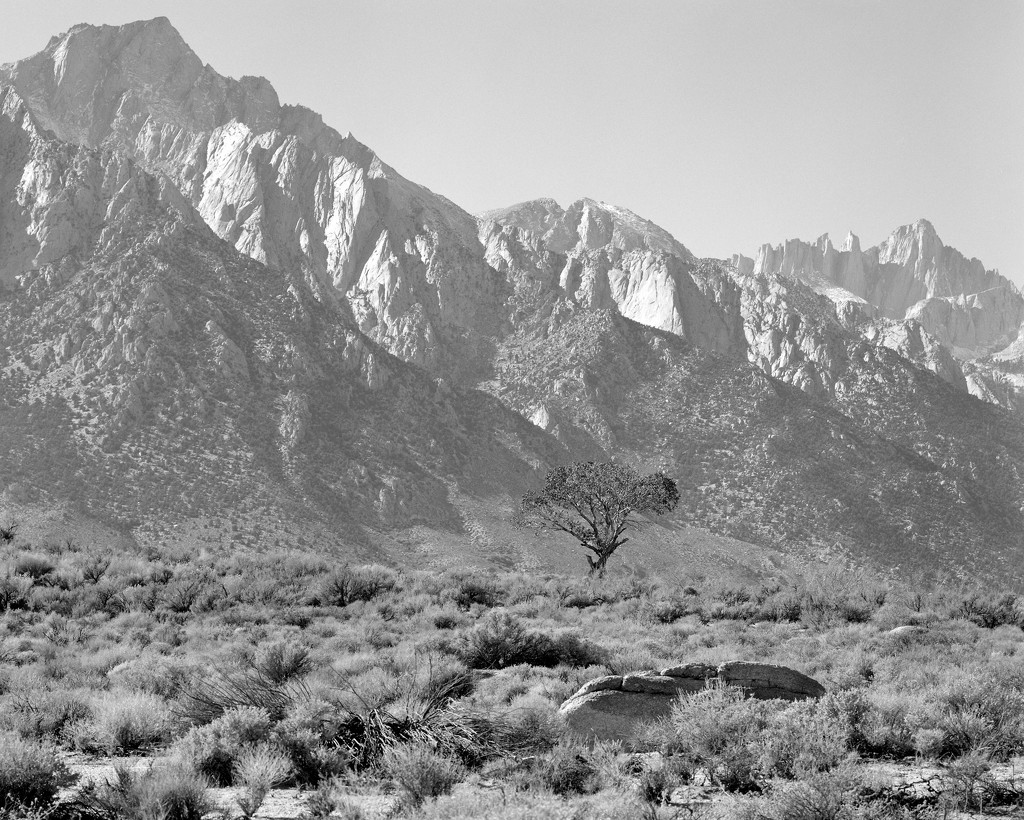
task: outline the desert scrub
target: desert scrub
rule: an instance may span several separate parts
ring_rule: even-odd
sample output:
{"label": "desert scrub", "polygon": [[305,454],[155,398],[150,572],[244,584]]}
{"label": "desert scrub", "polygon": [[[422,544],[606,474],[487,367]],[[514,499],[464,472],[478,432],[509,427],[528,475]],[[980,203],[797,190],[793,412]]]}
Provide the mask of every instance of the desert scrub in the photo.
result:
{"label": "desert scrub", "polygon": [[246,819],[254,816],[261,806],[270,789],[287,781],[292,772],[292,765],[287,755],[279,749],[265,743],[244,748],[234,760],[232,770],[232,779],[235,784],[243,787],[245,793],[236,800]]}
{"label": "desert scrub", "polygon": [[163,765],[153,765],[143,773],[133,773],[124,766],[115,766],[115,778],[97,787],[90,783],[78,798],[79,815],[92,820],[148,820],[153,817],[162,820],[201,820],[215,808],[209,795],[207,781],[188,766],[174,762]]}
{"label": "desert scrub", "polygon": [[37,688],[0,701],[0,727],[12,730],[23,737],[41,739],[62,743],[67,740],[71,729],[78,723],[87,719],[90,713],[89,704],[92,698],[90,690],[85,689],[65,690],[61,689],[49,690]]}
{"label": "desert scrub", "polygon": [[11,732],[0,732],[0,812],[5,812],[12,817],[17,817],[19,811],[31,809],[42,810],[52,805],[60,789],[73,783],[76,779],[58,757],[53,747],[36,740],[23,738]]}
{"label": "desert scrub", "polygon": [[607,653],[596,645],[570,634],[563,635],[553,638],[546,634],[525,629],[519,620],[506,613],[492,613],[484,622],[463,635],[457,650],[460,658],[472,669],[501,669],[521,664],[550,667],[563,663],[572,666],[590,666],[602,664],[607,660]]}
{"label": "desert scrub", "polygon": [[306,675],[313,669],[314,663],[308,647],[282,641],[278,641],[259,647],[252,662],[252,667],[259,676],[274,684],[283,684]]}
{"label": "desert scrub", "polygon": [[233,709],[248,707],[264,710],[274,721],[281,719],[290,707],[308,696],[308,692],[301,681],[288,680],[284,682],[273,681],[258,668],[250,666],[242,669],[216,667],[206,677],[184,681],[178,699],[178,711],[183,718],[194,724],[202,725],[212,722]]}
{"label": "desert scrub", "polygon": [[231,786],[236,763],[242,754],[251,746],[266,743],[271,740],[272,721],[270,715],[264,710],[256,707],[242,706],[228,710],[222,716],[205,726],[193,728],[175,745],[175,752],[182,760],[219,786]]}
{"label": "desert scrub", "polygon": [[742,791],[757,788],[761,751],[760,741],[768,722],[766,702],[746,698],[740,690],[726,686],[716,686],[691,695],[682,696],[673,707],[662,745],[663,752],[675,756],[691,774],[704,768],[712,779],[726,789]]}
{"label": "desert scrub", "polygon": [[322,582],[319,592],[315,595],[312,603],[323,606],[333,606],[344,607],[359,601],[372,601],[377,597],[396,588],[398,584],[398,575],[393,571],[385,567],[372,565],[364,567],[356,567],[346,566],[334,571]]}
{"label": "desert scrub", "polygon": [[560,743],[547,753],[538,757],[534,767],[534,779],[555,794],[560,796],[590,794],[597,792],[601,786],[598,770],[595,764],[579,745],[571,743]]}
{"label": "desert scrub", "polygon": [[428,743],[420,741],[390,747],[385,750],[383,757],[383,769],[396,788],[404,804],[411,806],[419,806],[427,799],[450,793],[453,787],[465,777],[466,771],[461,762],[449,755],[439,752]]}
{"label": "desert scrub", "polygon": [[834,711],[827,705],[813,700],[791,703],[778,710],[769,709],[767,725],[760,741],[761,750],[760,769],[765,776],[793,778],[836,768],[849,756],[850,727],[844,720],[836,719]]}
{"label": "desert scrub", "polygon": [[832,772],[814,774],[795,782],[777,783],[768,796],[757,801],[740,814],[740,818],[752,820],[857,820],[864,818],[910,817],[895,806],[895,814],[888,814],[884,806],[878,805],[869,808],[861,795],[862,781],[853,767],[845,767]]}
{"label": "desert scrub", "polygon": [[90,703],[90,716],[72,729],[76,746],[84,751],[101,752],[109,755],[126,754],[159,746],[170,739],[173,722],[170,707],[162,697],[150,694],[116,691],[99,694]]}

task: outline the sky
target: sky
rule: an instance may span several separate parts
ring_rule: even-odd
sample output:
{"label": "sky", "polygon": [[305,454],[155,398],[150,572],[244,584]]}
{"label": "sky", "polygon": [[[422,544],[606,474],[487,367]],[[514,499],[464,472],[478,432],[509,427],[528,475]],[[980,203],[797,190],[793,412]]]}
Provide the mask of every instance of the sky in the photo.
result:
{"label": "sky", "polygon": [[584,196],[624,206],[664,227],[699,256],[753,255],[761,244],[831,233],[837,245],[851,229],[865,248],[883,240],[894,228],[923,217],[932,221],[942,240],[1024,285],[1024,3],[1020,0],[410,0],[231,0],[36,0],[11,4],[0,27],[0,63],[31,55],[76,22],[115,24],[166,15],[201,58],[226,76],[265,75],[284,101],[312,107],[342,133],[351,132],[399,172],[475,212],[549,195],[565,205]]}

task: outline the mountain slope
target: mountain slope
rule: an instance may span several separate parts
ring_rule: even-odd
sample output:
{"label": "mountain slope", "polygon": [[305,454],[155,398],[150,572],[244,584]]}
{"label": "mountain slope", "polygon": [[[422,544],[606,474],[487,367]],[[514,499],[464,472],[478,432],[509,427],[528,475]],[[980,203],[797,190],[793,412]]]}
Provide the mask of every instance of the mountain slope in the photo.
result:
{"label": "mountain slope", "polygon": [[4,343],[1,472],[5,485],[79,501],[92,516],[135,529],[140,538],[203,519],[245,543],[273,542],[296,529],[331,542],[366,547],[374,540],[365,533],[416,525],[462,530],[455,503],[462,494],[506,497],[536,480],[535,467],[558,459],[562,448],[536,428],[483,394],[446,386],[389,355],[315,299],[302,279],[250,261],[213,235],[176,189],[141,171],[117,152],[98,152],[61,143],[37,129],[13,90],[1,89],[2,180],[19,180],[16,191],[4,189],[6,230],[22,226],[22,242],[3,246],[2,269],[21,268],[3,294],[0,335]]}
{"label": "mountain slope", "polygon": [[582,199],[564,209],[550,199],[524,203],[474,218],[442,197],[404,179],[351,137],[343,137],[306,109],[281,104],[266,80],[223,78],[199,60],[165,19],[117,27],[76,26],[35,56],[0,69],[0,238],[4,475],[8,500],[68,501],[156,546],[176,533],[215,544],[299,544],[413,559],[543,567],[570,560],[572,545],[508,530],[514,500],[553,464],[572,459],[618,458],[678,476],[686,492],[679,513],[640,534],[632,545],[640,562],[671,572],[699,554],[713,565],[700,530],[803,556],[839,551],[857,560],[1012,577],[1024,569],[1024,428],[1014,415],[966,394],[980,376],[949,353],[918,317],[893,317],[850,289],[857,284],[948,300],[941,271],[978,272],[912,238],[891,243],[874,277],[857,244],[779,267],[699,259],[667,232],[623,208]]}

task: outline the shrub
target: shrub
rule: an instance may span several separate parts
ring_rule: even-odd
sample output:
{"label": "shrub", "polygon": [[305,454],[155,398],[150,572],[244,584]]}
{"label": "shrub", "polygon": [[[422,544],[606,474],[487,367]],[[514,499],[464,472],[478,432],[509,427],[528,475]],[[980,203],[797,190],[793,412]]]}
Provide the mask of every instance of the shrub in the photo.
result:
{"label": "shrub", "polygon": [[36,581],[39,581],[45,578],[56,570],[56,566],[49,557],[42,555],[28,553],[20,555],[15,562],[15,573],[19,575],[24,575]]}
{"label": "shrub", "polygon": [[186,688],[191,680],[202,670],[197,661],[193,661],[156,655],[148,651],[132,659],[117,665],[107,673],[108,679],[119,688],[171,698]]}
{"label": "shrub", "polygon": [[330,818],[334,820],[369,820],[367,815],[359,806],[347,801],[344,789],[344,784],[338,780],[332,779],[321,783],[317,790],[312,793],[307,800],[306,807],[310,817],[314,820],[326,820]]}
{"label": "shrub", "polygon": [[178,713],[193,724],[203,725],[211,722],[233,709],[248,707],[264,710],[274,720],[280,720],[291,706],[309,694],[304,687],[292,682],[279,683],[269,679],[257,667],[241,670],[215,669],[203,678],[184,681],[180,689]]}
{"label": "shrub", "polygon": [[770,715],[766,732],[762,741],[763,750],[760,766],[764,775],[791,778],[835,768],[846,758],[850,731],[847,721],[836,719],[816,701],[810,700],[792,704]]}
{"label": "shrub", "polygon": [[458,650],[459,656],[472,669],[501,669],[521,664],[545,667],[552,667],[562,663],[574,666],[588,666],[601,664],[608,660],[608,653],[595,645],[572,635],[564,635],[554,639],[541,633],[527,631],[516,619],[505,613],[491,615],[485,622],[464,635]]}
{"label": "shrub", "polygon": [[832,720],[845,722],[848,729],[848,746],[868,757],[902,758],[914,752],[914,732],[907,719],[913,703],[903,696],[869,693],[862,690],[850,690],[831,694],[822,703],[822,707]]}
{"label": "shrub", "polygon": [[1002,593],[978,592],[965,597],[959,609],[961,616],[983,628],[994,628],[1004,625],[1008,625],[1024,627],[1024,603],[1011,593]]}
{"label": "shrub", "polygon": [[260,648],[253,662],[253,667],[258,675],[274,684],[282,684],[306,674],[312,669],[313,663],[308,647],[282,642],[277,642]]}
{"label": "shrub", "polygon": [[53,748],[35,740],[21,738],[13,733],[0,733],[0,809],[13,815],[22,808],[44,808],[52,805],[59,790],[75,781],[75,777],[57,756]]}
{"label": "shrub", "polygon": [[152,766],[145,772],[135,774],[123,765],[115,766],[115,780],[98,787],[90,783],[79,798],[81,814],[93,820],[149,820],[154,817],[163,820],[200,820],[215,808],[208,794],[208,784],[203,778],[187,766],[176,763],[158,767]]}
{"label": "shrub", "polygon": [[443,598],[452,600],[460,609],[468,610],[474,605],[478,605],[488,608],[496,607],[502,603],[501,591],[498,586],[493,580],[469,577],[458,580],[455,589],[446,592]]}
{"label": "shrub", "polygon": [[9,700],[8,711],[4,716],[6,723],[19,734],[24,737],[60,739],[71,726],[89,717],[88,696],[76,691],[58,690],[36,692]]}
{"label": "shrub", "polygon": [[291,774],[292,766],[288,756],[282,751],[267,744],[259,744],[242,750],[233,762],[232,779],[236,785],[241,785],[245,790],[245,794],[238,798],[237,802],[246,818],[253,817],[262,805],[268,790],[285,782]]}
{"label": "shrub", "polygon": [[321,605],[344,607],[358,601],[370,601],[382,594],[393,590],[397,585],[397,575],[386,567],[374,566],[354,568],[346,566],[334,571],[323,583],[315,601]]}
{"label": "shrub", "polygon": [[171,611],[177,613],[191,612],[205,591],[209,581],[203,576],[190,575],[176,579],[165,587],[163,594],[164,605]]}
{"label": "shrub", "polygon": [[1005,760],[1024,751],[1024,692],[1019,681],[992,676],[985,680],[973,680],[946,693],[936,705],[939,714],[931,716],[930,725],[941,732],[941,739],[931,751],[937,756],[950,758],[981,751],[998,760]]}
{"label": "shrub", "polygon": [[465,769],[459,761],[448,755],[439,752],[425,742],[414,742],[388,748],[383,755],[384,768],[406,803],[413,806],[419,806],[427,799],[450,793],[454,785],[462,780],[465,775]]}
{"label": "shrub", "polygon": [[680,698],[673,708],[671,716],[671,737],[668,750],[680,756],[689,763],[691,770],[701,767],[706,768],[711,777],[728,790],[748,790],[756,787],[761,755],[761,736],[767,725],[766,714],[767,702],[745,698],[740,690],[726,686],[716,686]]}
{"label": "shrub", "polygon": [[177,743],[176,750],[180,757],[217,785],[226,786],[231,785],[236,763],[245,750],[254,745],[267,743],[271,737],[272,720],[265,710],[253,707],[236,707],[226,712],[219,718],[206,726],[194,728]]}
{"label": "shrub", "polygon": [[560,744],[546,754],[540,757],[536,765],[536,776],[543,785],[559,796],[579,794],[592,794],[601,787],[596,768],[590,760],[581,753],[579,748],[573,745],[564,745]]}
{"label": "shrub", "polygon": [[865,815],[858,810],[860,781],[851,771],[842,770],[831,773],[814,775],[805,780],[787,785],[772,795],[757,814],[758,820],[854,820]]}
{"label": "shrub", "polygon": [[0,579],[0,611],[25,609],[28,605],[30,595],[32,587],[32,582],[29,578],[8,575]]}
{"label": "shrub", "polygon": [[169,739],[172,723],[172,717],[168,704],[159,696],[143,693],[109,692],[96,697],[91,704],[91,718],[79,725],[76,734],[76,745],[87,751],[102,751],[111,755],[128,753],[153,747]]}

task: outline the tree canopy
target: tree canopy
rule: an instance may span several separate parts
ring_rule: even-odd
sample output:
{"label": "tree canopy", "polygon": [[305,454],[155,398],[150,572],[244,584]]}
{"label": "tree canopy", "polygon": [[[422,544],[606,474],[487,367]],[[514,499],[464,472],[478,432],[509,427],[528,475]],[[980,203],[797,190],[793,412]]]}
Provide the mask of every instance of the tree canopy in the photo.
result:
{"label": "tree canopy", "polygon": [[603,576],[608,558],[629,539],[624,535],[628,528],[636,524],[635,513],[663,514],[674,509],[680,499],[676,481],[661,472],[643,476],[633,468],[610,462],[585,462],[556,467],[548,473],[543,490],[525,493],[520,510],[525,520],[534,520],[574,537],[590,554],[586,555],[591,574]]}

